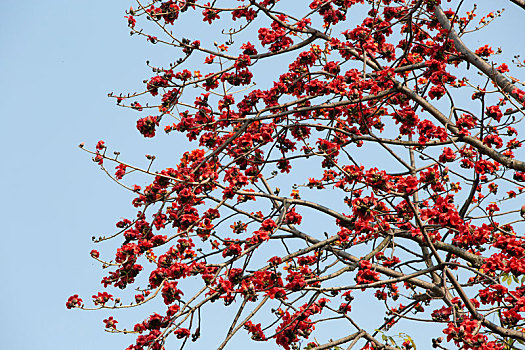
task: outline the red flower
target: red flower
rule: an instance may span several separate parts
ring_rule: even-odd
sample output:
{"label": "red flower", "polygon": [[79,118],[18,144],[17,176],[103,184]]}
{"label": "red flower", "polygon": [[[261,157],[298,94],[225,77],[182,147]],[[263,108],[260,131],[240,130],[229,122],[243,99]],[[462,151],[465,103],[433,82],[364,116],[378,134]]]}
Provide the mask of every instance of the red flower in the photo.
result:
{"label": "red flower", "polygon": [[300,225],[302,220],[302,216],[295,211],[295,208],[290,209],[285,216],[285,222],[288,224],[296,225]]}
{"label": "red flower", "polygon": [[440,86],[433,86],[431,89],[430,87],[429,96],[432,100],[433,99],[435,98],[439,100],[446,92],[445,88],[443,86],[439,85]]}
{"label": "red flower", "polygon": [[82,305],[82,300],[83,299],[79,298],[78,294],[76,294],[68,298],[68,300],[66,304],[66,307],[69,309],[79,307],[83,306]]}
{"label": "red flower", "polygon": [[212,9],[212,7],[209,2],[203,6],[208,7],[206,8],[205,8],[202,13],[204,17],[203,20],[204,21],[209,23],[210,25],[214,19],[220,19],[219,12],[219,11]]}
{"label": "red flower", "polygon": [[356,277],[356,282],[359,284],[366,284],[374,282],[379,280],[379,273],[373,270],[372,269],[372,265],[368,260],[364,260],[359,262],[359,271]]}
{"label": "red flower", "polygon": [[160,125],[159,124],[157,117],[153,116],[148,116],[137,121],[137,128],[141,134],[145,137],[146,137],[150,138],[155,136],[155,132],[156,126]]}
{"label": "red flower", "polygon": [[474,52],[478,55],[482,57],[488,57],[494,53],[493,49],[487,45],[483,45],[485,46],[479,48]]}
{"label": "red flower", "polygon": [[164,301],[165,304],[168,305],[172,303],[176,300],[180,300],[181,295],[185,294],[180,290],[176,288],[177,284],[179,284],[175,281],[172,282],[166,282],[163,287],[162,290],[162,294]]}
{"label": "red flower", "polygon": [[101,140],[97,142],[96,148],[97,150],[101,150],[107,147],[104,145],[104,141]]}
{"label": "red flower", "polygon": [[503,115],[501,111],[500,110],[499,106],[495,105],[487,108],[486,112],[487,116],[494,119],[499,122],[501,119]]}
{"label": "red flower", "polygon": [[127,165],[121,164],[120,164],[114,169],[118,169],[117,170],[115,174],[116,179],[118,179],[118,180],[122,179],[126,172]]}
{"label": "red flower", "polygon": [[100,292],[96,295],[93,295],[92,297],[95,305],[103,305],[109,301],[109,300],[113,300],[113,296],[112,295],[107,293],[108,292]]}
{"label": "red flower", "polygon": [[118,323],[111,315],[108,319],[104,319],[103,321],[105,324],[105,328],[110,329],[116,329],[116,324]]}
{"label": "red flower", "polygon": [[125,16],[123,17],[128,19],[128,24],[131,28],[135,28],[134,27],[136,23],[136,22],[135,18],[131,15],[127,16]]}
{"label": "red flower", "polygon": [[351,305],[348,303],[341,303],[341,304],[338,311],[342,313],[346,313],[351,311]]}
{"label": "red flower", "polygon": [[178,339],[181,339],[190,336],[191,333],[188,329],[184,328],[180,328],[175,331],[174,332],[174,333]]}
{"label": "red flower", "polygon": [[252,334],[251,338],[256,341],[262,341],[266,339],[266,338],[262,330],[261,323],[255,324],[254,325],[251,321],[247,321],[244,325],[245,329],[247,329],[249,333],[253,333]]}
{"label": "red flower", "polygon": [[497,67],[497,69],[500,73],[504,73],[509,72],[508,65],[504,63],[502,64],[501,65]]}
{"label": "red flower", "polygon": [[447,147],[446,146],[443,150],[443,152],[441,155],[440,154],[439,161],[443,163],[450,162],[454,161],[456,158],[456,156],[454,152],[451,148]]}

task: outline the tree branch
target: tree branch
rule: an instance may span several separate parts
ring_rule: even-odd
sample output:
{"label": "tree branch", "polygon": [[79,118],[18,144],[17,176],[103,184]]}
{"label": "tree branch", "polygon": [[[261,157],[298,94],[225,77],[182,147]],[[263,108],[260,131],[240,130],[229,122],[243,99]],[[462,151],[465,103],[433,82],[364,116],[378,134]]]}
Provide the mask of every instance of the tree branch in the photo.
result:
{"label": "tree branch", "polygon": [[523,0],[509,0],[518,6],[525,10],[525,1]]}
{"label": "tree branch", "polygon": [[[454,41],[456,50],[462,54],[467,61],[476,67],[491,79],[504,91],[521,103],[525,103],[514,91],[517,87],[502,74],[497,71],[494,66],[489,64],[473,52],[466,46],[453,28],[444,12],[443,11],[440,6],[436,6],[434,10],[435,15],[442,27],[448,31],[448,37]],[[519,5],[521,3],[525,5],[525,1],[521,0],[510,0]]]}

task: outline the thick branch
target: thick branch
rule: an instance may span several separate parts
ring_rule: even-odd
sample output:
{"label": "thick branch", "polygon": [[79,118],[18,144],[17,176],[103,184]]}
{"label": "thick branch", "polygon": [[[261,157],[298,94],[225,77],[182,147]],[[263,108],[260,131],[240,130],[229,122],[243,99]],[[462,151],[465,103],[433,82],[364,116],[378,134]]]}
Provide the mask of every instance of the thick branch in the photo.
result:
{"label": "thick branch", "polygon": [[[460,52],[467,61],[476,67],[491,79],[504,91],[509,94],[521,103],[525,102],[513,91],[518,88],[502,74],[498,72],[495,68],[470,50],[463,42],[451,25],[447,17],[440,6],[436,6],[434,10],[435,15],[442,27],[448,31],[448,37],[453,40],[457,51]],[[510,0],[523,7],[525,5],[525,1],[521,0]]]}
{"label": "thick branch", "polygon": [[448,118],[424,98],[420,96],[412,90],[398,82],[396,82],[396,87],[414,101],[420,105],[450,131],[454,134],[458,136],[458,139],[474,147],[481,153],[487,156],[508,168],[521,171],[525,171],[525,162],[510,158],[487,146],[480,140],[474,137],[470,136],[459,135],[459,131],[457,127],[449,122]]}
{"label": "thick branch", "polygon": [[[433,242],[434,247],[438,250],[445,251],[465,260],[471,263],[476,266],[482,266],[484,259],[484,257],[470,253],[463,249],[453,245],[440,241]],[[426,245],[422,237],[417,236],[413,236],[408,232],[399,231],[401,232],[395,232],[395,236],[409,239],[416,242],[421,245]]]}
{"label": "thick branch", "polygon": [[[420,287],[431,292],[434,296],[439,297],[443,296],[443,292],[440,287],[433,284],[416,278],[409,279],[410,284]],[[357,264],[363,259],[355,256],[331,246],[325,246],[323,249],[329,250],[338,256],[342,258],[347,260],[352,263]],[[384,275],[396,278],[403,278],[405,274],[383,266],[376,264],[372,264],[372,269]],[[311,243],[315,244],[321,242],[316,239],[297,230],[293,233],[303,239]]]}
{"label": "thick branch", "polygon": [[512,2],[523,9],[525,9],[525,1],[523,0],[511,0],[511,2]]}

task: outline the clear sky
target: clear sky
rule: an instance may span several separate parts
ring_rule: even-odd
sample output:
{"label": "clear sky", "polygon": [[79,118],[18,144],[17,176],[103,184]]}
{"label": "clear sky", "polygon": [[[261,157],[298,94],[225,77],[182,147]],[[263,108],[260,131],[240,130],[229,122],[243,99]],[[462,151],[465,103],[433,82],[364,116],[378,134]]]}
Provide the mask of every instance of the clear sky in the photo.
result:
{"label": "clear sky", "polygon": [[[159,64],[167,63],[168,51],[160,49],[154,50],[144,40],[130,37],[123,11],[134,3],[130,1],[76,0],[21,1],[3,1],[0,17],[0,114],[2,119],[0,143],[3,156],[0,175],[3,184],[0,217],[2,221],[2,240],[0,244],[0,270],[3,282],[0,288],[0,324],[1,348],[17,350],[34,349],[123,349],[133,341],[133,336],[111,335],[103,331],[102,319],[108,316],[108,312],[82,312],[66,310],[65,305],[68,296],[79,292],[86,300],[99,289],[102,272],[89,256],[92,235],[106,234],[120,216],[132,215],[131,196],[106,177],[77,146],[81,141],[92,147],[101,138],[130,159],[145,165],[144,153],[167,155],[159,164],[173,164],[185,145],[163,135],[153,141],[144,139],[134,128],[138,114],[116,107],[113,100],[106,98],[107,92],[134,91],[143,88],[142,80],[152,75],[143,63],[148,59],[157,59]],[[472,44],[477,47],[486,43],[506,49],[510,53],[525,53],[525,42],[520,33],[525,32],[525,13],[506,1],[500,1],[507,9],[506,14]],[[98,250],[109,253],[115,249],[113,243]],[[161,150],[165,146],[170,146],[170,153]],[[493,2],[482,0],[480,6]],[[199,343],[204,349],[211,344]]]}

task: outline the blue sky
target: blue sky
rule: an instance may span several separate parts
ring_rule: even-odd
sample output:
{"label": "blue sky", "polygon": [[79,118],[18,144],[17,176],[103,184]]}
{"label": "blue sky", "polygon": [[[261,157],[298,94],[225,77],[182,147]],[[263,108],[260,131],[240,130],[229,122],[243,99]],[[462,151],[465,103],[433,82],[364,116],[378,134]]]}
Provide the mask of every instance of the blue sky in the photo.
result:
{"label": "blue sky", "polygon": [[[1,134],[3,199],[0,203],[3,232],[0,248],[0,262],[3,284],[0,290],[0,333],[3,347],[10,349],[123,349],[133,341],[132,336],[111,335],[104,332],[102,321],[110,313],[67,311],[64,304],[68,296],[75,293],[83,294],[85,301],[98,290],[102,272],[88,255],[93,247],[90,236],[106,234],[120,216],[132,215],[131,196],[106,177],[77,146],[81,141],[92,147],[100,138],[137,164],[146,164],[144,153],[164,155],[159,164],[174,164],[185,144],[163,135],[153,142],[142,137],[135,129],[136,113],[115,107],[114,101],[106,97],[108,92],[140,90],[151,73],[144,64],[147,59],[155,59],[160,64],[168,62],[169,52],[161,48],[150,49],[144,40],[130,37],[123,11],[133,4],[129,1],[5,1],[0,14],[0,42],[3,52],[0,56],[0,105],[2,120]],[[508,49],[510,53],[525,52],[525,44],[516,34],[525,30],[525,14],[508,3],[506,15],[481,37],[485,42]],[[98,249],[109,254],[117,242]],[[180,30],[192,31],[188,26]],[[169,145],[169,152],[161,149]]]}
{"label": "blue sky", "polygon": [[99,139],[112,140],[123,151],[140,150],[139,154],[153,153],[151,146],[135,131],[135,115],[115,107],[114,102],[105,96],[113,89],[139,88],[146,77],[144,43],[130,40],[123,11],[130,6],[127,1],[55,1],[4,2],[0,23],[0,38],[3,49],[0,59],[2,125],[1,129],[3,199],[1,208],[4,231],[0,252],[0,264],[4,283],[0,295],[2,347],[13,349],[120,349],[130,344],[132,339],[110,335],[103,331],[102,323],[105,313],[73,312],[65,310],[65,302],[70,294],[79,293],[88,298],[99,288],[100,269],[88,255],[92,247],[91,237],[112,228],[116,219],[128,211],[129,195],[115,187],[77,146],[81,141],[93,146]]}

